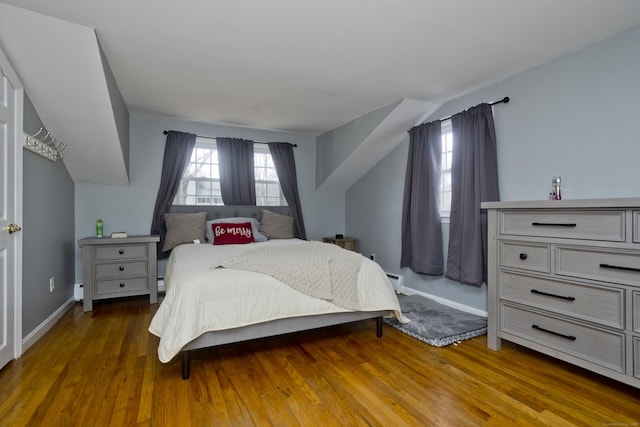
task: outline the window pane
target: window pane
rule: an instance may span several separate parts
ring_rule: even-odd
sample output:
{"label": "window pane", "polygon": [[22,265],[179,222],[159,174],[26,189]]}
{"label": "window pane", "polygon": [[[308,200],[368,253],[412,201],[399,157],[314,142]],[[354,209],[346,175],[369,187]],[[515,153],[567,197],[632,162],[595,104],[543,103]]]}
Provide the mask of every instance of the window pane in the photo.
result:
{"label": "window pane", "polygon": [[441,127],[442,147],[441,173],[440,200],[440,212],[449,212],[451,207],[451,174],[452,160],[453,138],[450,119],[443,122]]}

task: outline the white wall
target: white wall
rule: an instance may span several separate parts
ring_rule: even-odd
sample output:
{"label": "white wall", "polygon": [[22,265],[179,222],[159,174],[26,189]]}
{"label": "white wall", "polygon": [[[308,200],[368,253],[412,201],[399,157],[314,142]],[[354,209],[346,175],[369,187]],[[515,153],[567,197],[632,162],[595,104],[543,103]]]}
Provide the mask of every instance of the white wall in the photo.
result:
{"label": "white wall", "polygon": [[[541,200],[548,196],[553,175],[563,176],[563,198],[640,197],[640,191],[640,101],[640,26],[610,39],[476,91],[446,104],[426,121],[448,116],[483,102],[491,102],[509,95],[511,103],[494,106],[494,114],[497,137],[501,200]],[[399,271],[401,244],[400,239],[401,207],[409,137],[346,193],[346,233],[358,238],[360,251],[366,255],[376,251],[378,262],[388,271]],[[463,285],[440,278],[432,278],[408,272],[405,284],[427,293],[486,311],[486,288]]]}
{"label": "white wall", "polygon": [[[223,136],[244,138],[264,142],[290,142],[298,145],[294,152],[295,156],[300,196],[308,239],[318,239],[345,231],[344,206],[344,192],[319,192],[315,190],[315,137],[309,135],[293,134],[228,126],[198,123],[160,117],[132,115],[130,119],[130,164],[129,185],[121,186],[86,184],[77,184],[75,190],[76,239],[95,235],[95,221],[98,217],[104,220],[104,232],[107,236],[113,231],[126,231],[130,234],[149,234],[152,216],[159,185],[166,136],[163,130],[177,130],[205,136]],[[76,263],[75,276],[77,284],[82,282],[81,249],[76,248]],[[160,277],[164,271],[164,263],[159,263]]]}

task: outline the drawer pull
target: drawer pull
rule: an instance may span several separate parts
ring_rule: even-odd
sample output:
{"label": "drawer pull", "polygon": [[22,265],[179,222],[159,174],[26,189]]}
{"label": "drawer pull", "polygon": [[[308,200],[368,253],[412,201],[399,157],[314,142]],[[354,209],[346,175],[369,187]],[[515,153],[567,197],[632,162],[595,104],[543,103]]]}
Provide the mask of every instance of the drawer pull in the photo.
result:
{"label": "drawer pull", "polygon": [[121,249],[117,252],[121,255],[124,254],[124,250],[122,249]]}
{"label": "drawer pull", "polygon": [[125,267],[124,266],[120,266],[119,269],[119,271],[124,271]]}
{"label": "drawer pull", "polygon": [[526,253],[520,253],[519,256],[520,260],[526,260],[528,256],[527,255]]}
{"label": "drawer pull", "polygon": [[534,226],[548,226],[567,227],[575,227],[578,225],[575,223],[546,223],[536,222],[532,222],[531,225]]}
{"label": "drawer pull", "polygon": [[125,284],[126,283],[122,282],[119,284],[120,288],[124,288],[125,286]]}
{"label": "drawer pull", "polygon": [[605,268],[621,270],[629,271],[640,272],[640,268],[636,268],[630,267],[619,266],[607,264],[600,264],[599,267],[601,268]]}
{"label": "drawer pull", "polygon": [[544,332],[561,337],[573,341],[577,340],[575,336],[567,335],[556,332],[542,328],[537,325],[533,324],[531,328]]}
{"label": "drawer pull", "polygon": [[545,292],[536,290],[537,289],[533,289],[529,292],[536,294],[552,297],[566,300],[571,301],[575,301],[575,297],[558,295]]}

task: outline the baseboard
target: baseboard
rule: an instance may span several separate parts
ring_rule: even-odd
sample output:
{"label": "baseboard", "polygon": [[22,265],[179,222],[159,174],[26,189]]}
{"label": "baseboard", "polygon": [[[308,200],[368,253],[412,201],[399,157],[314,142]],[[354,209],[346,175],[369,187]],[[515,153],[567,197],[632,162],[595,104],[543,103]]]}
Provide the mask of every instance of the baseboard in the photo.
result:
{"label": "baseboard", "polygon": [[56,323],[76,302],[75,297],[71,297],[50,316],[23,339],[22,350],[23,354],[47,332],[53,327]]}
{"label": "baseboard", "polygon": [[400,289],[400,293],[407,295],[419,295],[433,300],[441,304],[466,312],[485,317],[489,316],[487,312],[482,310],[455,302],[441,297],[436,296],[404,286]]}

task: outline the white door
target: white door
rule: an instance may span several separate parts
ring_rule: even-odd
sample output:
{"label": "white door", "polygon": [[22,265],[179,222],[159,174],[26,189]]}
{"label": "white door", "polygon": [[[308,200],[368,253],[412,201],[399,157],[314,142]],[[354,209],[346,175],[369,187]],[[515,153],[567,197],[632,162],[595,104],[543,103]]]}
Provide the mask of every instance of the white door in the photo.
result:
{"label": "white door", "polygon": [[21,354],[21,293],[22,261],[21,253],[22,243],[19,225],[22,219],[22,122],[23,94],[22,87],[3,52],[0,49],[0,368]]}

